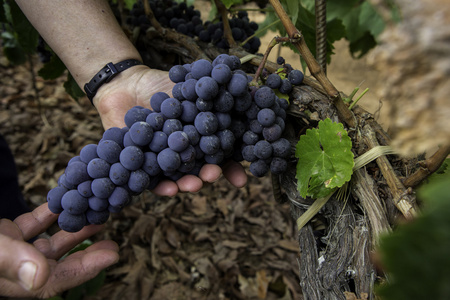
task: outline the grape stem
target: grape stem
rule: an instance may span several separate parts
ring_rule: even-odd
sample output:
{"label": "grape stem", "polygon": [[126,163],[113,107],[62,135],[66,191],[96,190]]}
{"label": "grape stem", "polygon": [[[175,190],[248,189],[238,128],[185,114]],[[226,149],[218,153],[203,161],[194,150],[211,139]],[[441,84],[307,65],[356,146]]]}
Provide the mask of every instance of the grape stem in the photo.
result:
{"label": "grape stem", "polygon": [[224,35],[231,49],[232,48],[237,46],[237,44],[232,35],[231,29],[228,18],[228,11],[225,6],[222,2],[218,0],[214,0],[216,6],[222,18]]}
{"label": "grape stem", "polygon": [[287,37],[283,37],[275,36],[269,43],[267,48],[255,74],[255,76],[253,80],[254,83],[257,83],[260,76],[265,65],[269,55],[271,51],[276,45],[280,43],[289,41],[291,39]]}
{"label": "grape stem", "polygon": [[307,46],[302,34],[295,26],[278,0],[268,0],[281,20],[289,36],[292,40],[293,45],[298,49],[300,54],[305,61],[312,76],[316,78],[322,86],[337,108],[339,116],[348,126],[355,128],[357,123],[354,116],[343,101],[339,92],[330,81]]}

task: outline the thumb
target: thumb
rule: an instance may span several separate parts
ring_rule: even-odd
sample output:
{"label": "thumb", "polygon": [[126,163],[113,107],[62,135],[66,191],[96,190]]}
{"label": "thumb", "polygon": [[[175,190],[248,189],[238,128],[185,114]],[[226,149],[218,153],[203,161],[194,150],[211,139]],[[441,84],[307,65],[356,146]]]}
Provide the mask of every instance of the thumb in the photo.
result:
{"label": "thumb", "polygon": [[32,245],[20,240],[13,239],[8,236],[0,234],[0,261],[0,278],[10,279],[9,280],[18,284],[28,291],[40,288],[47,282],[50,273],[50,269],[46,258],[34,247]]}

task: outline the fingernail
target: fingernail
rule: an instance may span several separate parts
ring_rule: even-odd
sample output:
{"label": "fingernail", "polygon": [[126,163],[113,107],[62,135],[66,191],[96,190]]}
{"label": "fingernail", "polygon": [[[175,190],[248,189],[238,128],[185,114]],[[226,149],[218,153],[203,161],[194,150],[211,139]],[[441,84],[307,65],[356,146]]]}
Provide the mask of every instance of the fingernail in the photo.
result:
{"label": "fingernail", "polygon": [[27,261],[22,264],[19,270],[18,275],[20,282],[21,286],[27,290],[31,290],[33,287],[35,278],[37,271],[37,266],[34,262]]}

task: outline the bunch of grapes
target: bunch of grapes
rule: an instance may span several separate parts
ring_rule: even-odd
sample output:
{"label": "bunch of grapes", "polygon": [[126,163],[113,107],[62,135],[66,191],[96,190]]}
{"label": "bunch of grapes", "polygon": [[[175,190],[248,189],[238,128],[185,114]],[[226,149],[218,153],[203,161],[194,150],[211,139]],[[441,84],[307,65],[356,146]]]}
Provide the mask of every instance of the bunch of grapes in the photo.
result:
{"label": "bunch of grapes", "polygon": [[58,186],[49,191],[47,198],[49,209],[54,213],[60,214],[58,222],[61,229],[71,232],[80,231],[86,224],[102,224],[107,221],[111,212],[120,212],[131,200],[132,196],[140,194],[146,190],[152,190],[161,180],[166,178],[175,181],[187,174],[198,175],[203,164],[214,164],[221,165],[227,159],[250,162],[250,170],[255,176],[262,177],[270,171],[275,174],[280,174],[286,170],[287,160],[291,155],[291,144],[281,135],[285,127],[287,100],[277,96],[272,87],[265,85],[258,87],[248,85],[252,78],[240,69],[241,63],[238,57],[221,54],[212,62],[204,59],[197,60],[191,64],[177,65],[170,69],[169,77],[175,84],[172,91],[173,97],[163,92],[156,93],[149,99],[152,110],[138,106],[131,108],[124,117],[126,128],[113,127],[106,130],[98,144],[89,144],[83,147],[79,155],[71,159],[58,181]]}
{"label": "bunch of grapes", "polygon": [[[181,33],[193,37],[198,36],[199,40],[207,43],[211,42],[216,46],[223,49],[228,49],[229,45],[224,37],[223,26],[223,21],[213,23],[209,21],[203,23],[200,11],[195,9],[194,6],[187,6],[185,2],[177,3],[172,1],[148,0],[155,17],[163,27],[172,28]],[[255,33],[258,28],[257,23],[249,20],[247,11],[239,11],[237,15],[233,16],[229,21],[234,40],[238,42],[242,42]],[[147,30],[151,25],[145,13],[142,2],[137,2],[133,7],[127,20],[128,24],[134,27],[139,27],[143,30]],[[261,44],[259,37],[252,37],[243,47],[248,51],[256,54]]]}

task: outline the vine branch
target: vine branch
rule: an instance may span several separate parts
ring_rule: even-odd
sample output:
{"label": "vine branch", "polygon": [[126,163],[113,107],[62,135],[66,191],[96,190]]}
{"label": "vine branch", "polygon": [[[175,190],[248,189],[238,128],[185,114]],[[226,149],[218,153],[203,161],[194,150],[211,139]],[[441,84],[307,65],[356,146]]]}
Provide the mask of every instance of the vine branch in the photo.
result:
{"label": "vine branch", "polygon": [[319,82],[323,87],[327,94],[332,100],[338,110],[339,116],[347,125],[353,128],[356,126],[356,121],[354,116],[343,101],[338,91],[327,77],[307,46],[302,34],[295,26],[278,0],[268,0],[281,20],[289,37],[293,40],[293,44],[299,51],[306,63],[310,72]]}
{"label": "vine branch", "polygon": [[431,157],[424,161],[420,163],[420,168],[414,173],[410,176],[404,180],[404,185],[407,187],[415,187],[418,185],[430,175],[436,171],[437,171],[444,161],[450,154],[450,144],[448,144],[439,148]]}

